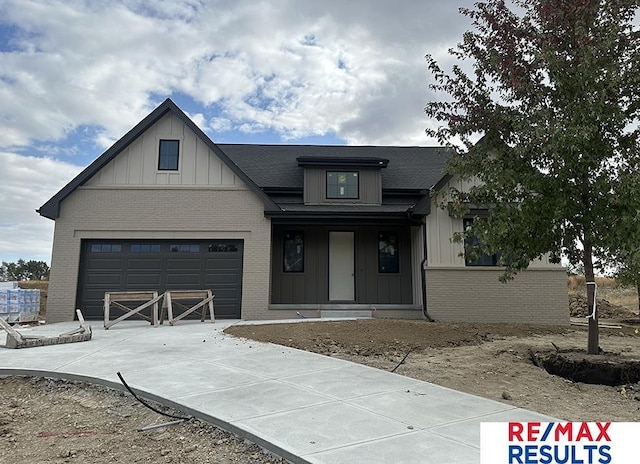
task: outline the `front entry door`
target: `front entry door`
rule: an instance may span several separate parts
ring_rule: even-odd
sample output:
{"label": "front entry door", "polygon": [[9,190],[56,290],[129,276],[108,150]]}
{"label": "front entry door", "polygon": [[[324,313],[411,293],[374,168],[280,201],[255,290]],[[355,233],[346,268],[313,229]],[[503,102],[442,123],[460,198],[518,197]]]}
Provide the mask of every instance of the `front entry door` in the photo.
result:
{"label": "front entry door", "polygon": [[350,231],[331,231],[329,234],[329,301],[355,301],[354,256],[354,232]]}

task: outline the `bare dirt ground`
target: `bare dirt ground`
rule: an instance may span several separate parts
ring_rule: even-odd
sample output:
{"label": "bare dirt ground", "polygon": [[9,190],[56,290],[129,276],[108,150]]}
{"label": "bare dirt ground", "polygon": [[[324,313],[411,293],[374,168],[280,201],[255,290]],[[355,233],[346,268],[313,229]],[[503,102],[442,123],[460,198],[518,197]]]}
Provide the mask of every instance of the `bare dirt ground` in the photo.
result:
{"label": "bare dirt ground", "polygon": [[208,424],[195,420],[172,426],[139,433],[138,428],[173,420],[149,410],[127,394],[94,385],[38,378],[0,378],[0,462],[30,464],[53,463],[90,463],[95,464],[128,463],[171,463],[264,464],[285,462],[279,458],[266,454],[258,447]]}
{"label": "bare dirt ground", "polygon": [[[360,320],[358,321],[305,323],[285,325],[235,326],[227,329],[227,333],[256,340],[276,343],[343,359],[386,370],[393,370],[410,350],[404,363],[397,368],[396,373],[535,411],[565,420],[578,421],[640,421],[640,383],[612,387],[573,382],[550,374],[533,364],[530,353],[556,351],[554,345],[560,349],[586,349],[587,329],[574,327],[555,327],[497,324],[461,324],[398,320]],[[606,352],[618,354],[621,358],[640,360],[640,336],[636,327],[627,326],[620,329],[601,329],[600,345]]]}
{"label": "bare dirt ground", "polygon": [[[531,353],[571,349],[585,349],[587,342],[586,327],[555,327],[497,324],[430,323],[425,321],[388,320],[359,320],[336,322],[313,322],[251,326],[234,326],[226,331],[231,335],[280,344],[360,363],[412,377],[535,411],[565,420],[610,421],[640,421],[640,382],[612,387],[572,382],[550,374],[532,363]],[[178,425],[139,433],[138,428],[171,420],[148,410],[128,394],[85,384],[44,379],[0,378],[0,460],[19,463],[114,463],[280,463],[279,458],[265,454],[258,447],[208,425],[194,420]],[[610,319],[603,322],[621,325],[619,329],[600,329],[600,347],[623,358],[640,360],[640,326],[637,321],[637,300],[632,293],[605,288],[601,295],[609,300],[602,312]],[[580,303],[571,310],[580,315]]]}

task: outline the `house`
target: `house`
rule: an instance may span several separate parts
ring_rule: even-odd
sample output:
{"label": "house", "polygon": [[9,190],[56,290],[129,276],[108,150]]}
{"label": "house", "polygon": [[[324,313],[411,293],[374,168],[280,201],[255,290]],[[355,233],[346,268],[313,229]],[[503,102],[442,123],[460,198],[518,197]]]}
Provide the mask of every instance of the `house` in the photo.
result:
{"label": "house", "polygon": [[497,281],[502,271],[492,261],[465,263],[461,246],[450,242],[453,232],[462,228],[464,219],[454,218],[435,204],[434,195],[458,181],[444,172],[449,153],[444,148],[422,147],[262,145],[216,144],[203,133],[169,98],[37,210],[43,216],[55,220],[55,228],[47,312],[47,322],[71,320],[77,307],[89,318],[101,318],[104,292],[125,290],[214,289],[217,318],[267,319],[361,315],[461,321],[493,321],[568,324],[565,270],[542,259],[507,285]]}

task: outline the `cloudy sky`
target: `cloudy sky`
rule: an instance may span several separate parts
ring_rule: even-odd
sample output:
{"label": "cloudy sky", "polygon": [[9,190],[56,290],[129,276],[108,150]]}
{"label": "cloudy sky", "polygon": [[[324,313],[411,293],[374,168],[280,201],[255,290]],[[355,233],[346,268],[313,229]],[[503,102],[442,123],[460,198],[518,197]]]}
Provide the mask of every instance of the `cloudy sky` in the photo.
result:
{"label": "cloudy sky", "polygon": [[170,97],[216,142],[257,143],[435,145],[423,132],[429,123],[422,109],[430,98],[425,53],[446,59],[446,50],[457,43],[471,23],[457,11],[459,6],[471,6],[472,0],[99,0],[0,0],[0,260],[12,262],[20,258],[50,261],[53,221],[40,217],[35,210],[166,98]]}

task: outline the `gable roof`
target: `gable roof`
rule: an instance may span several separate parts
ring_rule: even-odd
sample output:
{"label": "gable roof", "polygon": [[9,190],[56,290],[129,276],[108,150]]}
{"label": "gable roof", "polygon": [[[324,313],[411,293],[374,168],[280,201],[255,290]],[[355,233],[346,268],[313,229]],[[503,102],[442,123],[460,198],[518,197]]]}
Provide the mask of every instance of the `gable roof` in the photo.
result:
{"label": "gable roof", "polygon": [[[447,179],[446,164],[452,153],[448,149],[439,147],[356,146],[215,144],[170,98],[166,100],[100,156],[36,211],[41,215],[55,220],[60,214],[60,203],[77,188],[85,183],[153,125],[171,111],[242,181],[263,200],[266,215],[277,215],[297,209],[302,213],[305,208],[292,206],[289,201],[274,194],[274,190],[291,191],[302,191],[304,180],[304,166],[313,164],[314,159],[325,164],[329,160],[346,160],[355,165],[375,164],[377,168],[385,167],[382,182],[383,192],[401,192],[415,199],[408,202],[389,203],[386,207],[398,212],[412,211],[428,215],[429,192],[440,188]],[[328,213],[349,213],[343,206],[325,207]],[[364,211],[361,206],[357,211]]]}
{"label": "gable roof", "polygon": [[342,158],[365,159],[379,158],[389,161],[382,178],[382,189],[430,190],[446,176],[446,164],[451,155],[451,151],[441,147],[360,146],[271,145],[218,144],[231,160],[253,179],[261,189],[289,188],[302,189],[304,180],[304,168],[299,165],[297,158]]}
{"label": "gable roof", "polygon": [[248,175],[244,172],[191,120],[171,99],[167,98],[166,100],[100,156],[36,211],[43,216],[55,220],[59,215],[60,203],[78,187],[84,184],[101,169],[105,166],[128,146],[169,112],[174,114],[193,132],[199,137],[216,156],[231,169],[233,173],[261,198],[265,205],[265,211],[276,211],[280,209],[269,196],[264,193]]}

